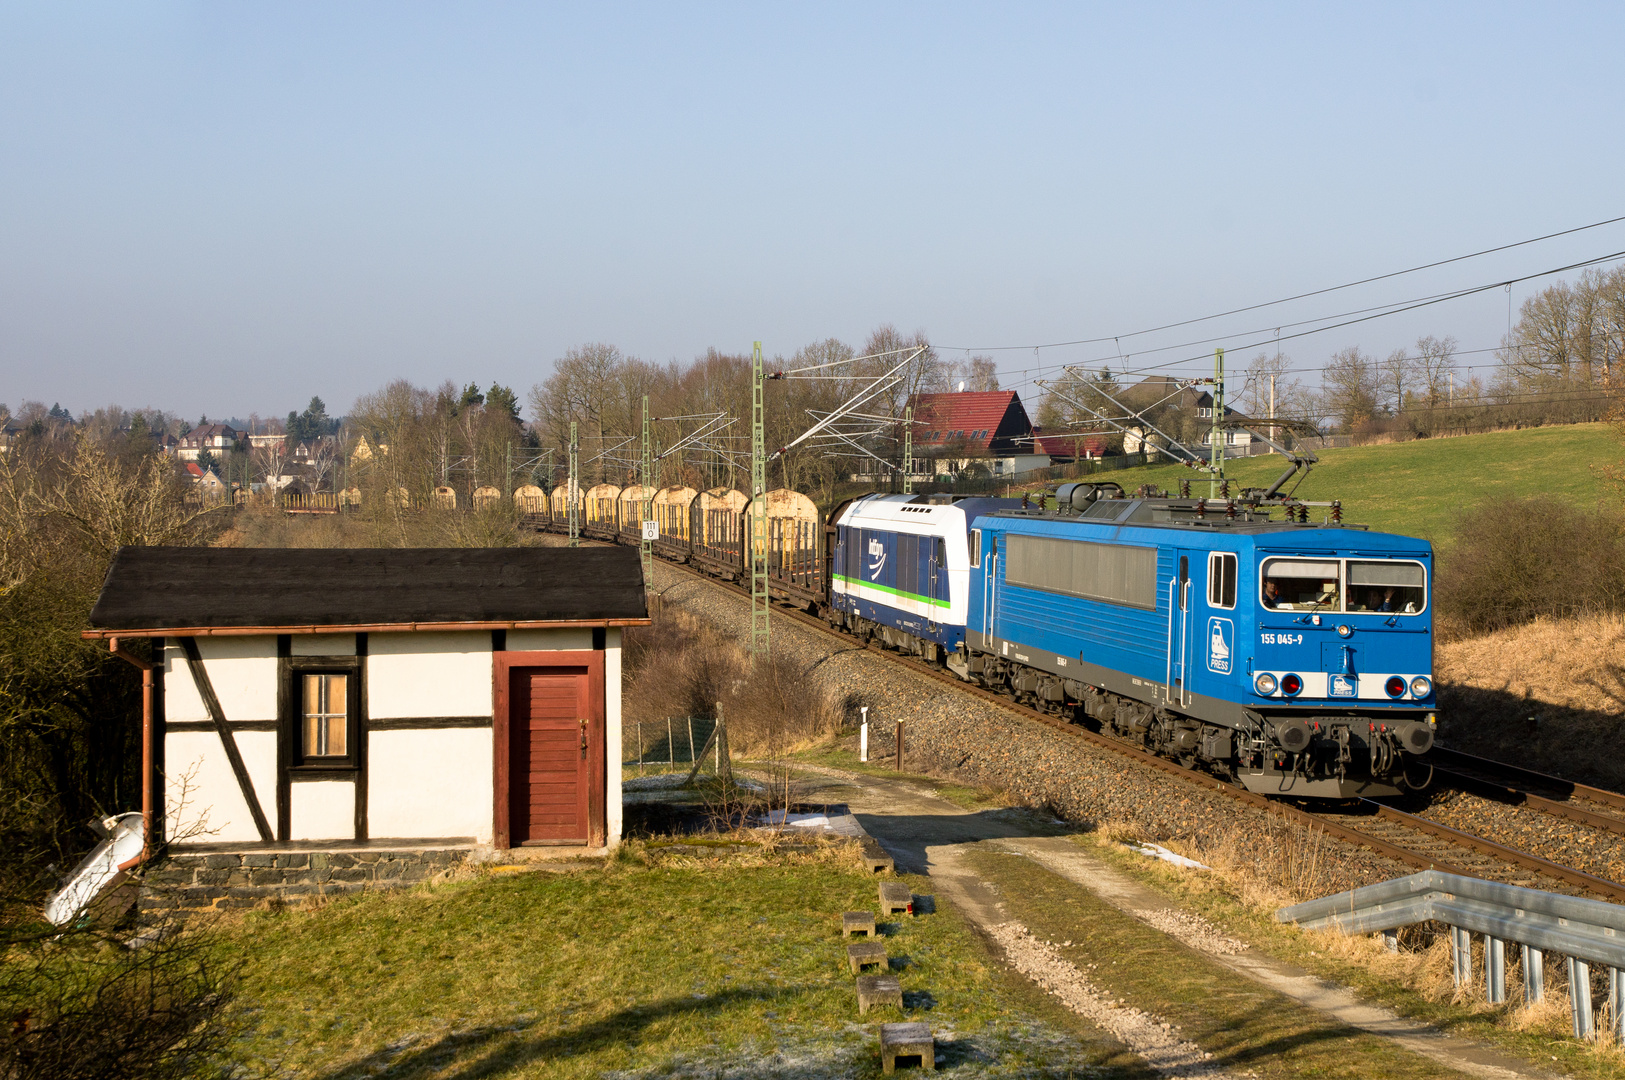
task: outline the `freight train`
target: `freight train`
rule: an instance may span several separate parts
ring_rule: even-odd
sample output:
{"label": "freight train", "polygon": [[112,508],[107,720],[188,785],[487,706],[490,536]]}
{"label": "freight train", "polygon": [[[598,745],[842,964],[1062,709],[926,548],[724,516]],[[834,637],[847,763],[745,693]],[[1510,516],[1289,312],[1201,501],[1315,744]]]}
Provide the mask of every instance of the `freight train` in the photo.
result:
{"label": "freight train", "polygon": [[[1320,522],[1310,522],[1308,505],[1255,489],[1212,500],[1156,492],[1128,495],[1118,485],[1078,483],[1040,501],[939,495],[871,494],[847,500],[822,521],[808,498],[786,490],[766,493],[765,556],[772,595],[820,615],[834,628],[905,653],[1038,709],[1123,738],[1262,794],[1319,800],[1390,796],[1412,788],[1436,729],[1431,596],[1433,553],[1429,542],[1342,523],[1335,503]],[[746,579],[750,505],[738,492],[627,488],[603,492],[579,526],[586,537],[637,543],[645,500],[659,527],[656,553],[728,580]],[[565,529],[557,500],[531,519],[550,531]]]}

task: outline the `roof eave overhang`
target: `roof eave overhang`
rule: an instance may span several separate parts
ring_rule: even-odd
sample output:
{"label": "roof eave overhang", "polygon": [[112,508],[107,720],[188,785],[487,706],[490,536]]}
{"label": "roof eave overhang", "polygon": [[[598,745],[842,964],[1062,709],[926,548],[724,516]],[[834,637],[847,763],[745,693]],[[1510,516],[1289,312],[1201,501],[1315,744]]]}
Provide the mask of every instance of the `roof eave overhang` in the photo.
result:
{"label": "roof eave overhang", "polygon": [[118,629],[95,628],[82,631],[81,638],[88,640],[143,637],[212,637],[354,633],[570,629],[649,626],[652,621],[649,617],[635,618],[567,620],[424,621],[415,622],[223,627],[157,627]]}

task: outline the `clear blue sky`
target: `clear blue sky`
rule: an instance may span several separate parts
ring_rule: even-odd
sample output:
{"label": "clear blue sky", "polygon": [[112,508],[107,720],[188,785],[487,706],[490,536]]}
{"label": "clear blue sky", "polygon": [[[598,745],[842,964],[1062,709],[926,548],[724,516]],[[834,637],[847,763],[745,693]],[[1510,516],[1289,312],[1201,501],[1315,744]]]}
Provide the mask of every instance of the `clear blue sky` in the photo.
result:
{"label": "clear blue sky", "polygon": [[[524,392],[571,345],[605,340],[648,359],[688,358],[708,348],[786,352],[826,335],[858,343],[881,321],[953,346],[1018,345],[1124,333],[1625,214],[1625,90],[1619,76],[1625,5],[801,5],[27,4],[0,3],[0,401],[60,401],[75,412],[111,402],[214,415],[281,414],[320,393],[336,413],[389,379],[503,381]],[[1235,349],[1253,328],[1511,276],[1625,248],[1625,224],[1547,244],[1226,322]],[[1427,332],[1455,334],[1465,349],[1495,345],[1506,324],[1506,294],[1499,293],[1293,342],[1286,350],[1306,368],[1348,343],[1382,353]],[[1098,345],[1042,353],[1044,366],[1103,356]],[[996,354],[1012,384],[1036,361],[1020,350]],[[1123,350],[1207,336],[1204,327],[1124,343]]]}

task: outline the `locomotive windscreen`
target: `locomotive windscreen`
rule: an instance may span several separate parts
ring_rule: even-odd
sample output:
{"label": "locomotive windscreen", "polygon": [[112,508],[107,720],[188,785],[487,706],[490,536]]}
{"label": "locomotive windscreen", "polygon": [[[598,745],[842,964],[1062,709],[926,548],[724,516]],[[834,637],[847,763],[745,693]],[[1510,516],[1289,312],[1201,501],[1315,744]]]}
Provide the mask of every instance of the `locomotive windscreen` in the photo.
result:
{"label": "locomotive windscreen", "polygon": [[1154,610],[1157,605],[1157,552],[1154,548],[1076,541],[1008,534],[1005,579],[1012,585]]}

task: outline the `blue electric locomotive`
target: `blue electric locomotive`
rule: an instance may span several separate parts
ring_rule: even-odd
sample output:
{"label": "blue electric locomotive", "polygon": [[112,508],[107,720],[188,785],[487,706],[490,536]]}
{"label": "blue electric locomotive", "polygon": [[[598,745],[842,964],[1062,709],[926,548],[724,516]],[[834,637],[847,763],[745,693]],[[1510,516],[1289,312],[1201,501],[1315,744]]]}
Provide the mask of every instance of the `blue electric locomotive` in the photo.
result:
{"label": "blue electric locomotive", "polygon": [[1093,484],[1062,489],[1064,511],[998,510],[973,519],[969,551],[972,583],[961,650],[947,662],[967,677],[1058,714],[1069,711],[1194,767],[1202,766],[1260,793],[1321,798],[1392,795],[1407,787],[1406,758],[1429,750],[1435,726],[1430,595],[1432,548],[1426,541],[1334,523],[1271,519],[1269,505],[1184,499],[1107,497]]}

